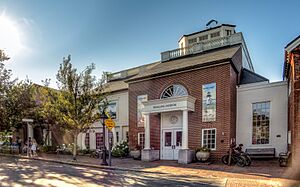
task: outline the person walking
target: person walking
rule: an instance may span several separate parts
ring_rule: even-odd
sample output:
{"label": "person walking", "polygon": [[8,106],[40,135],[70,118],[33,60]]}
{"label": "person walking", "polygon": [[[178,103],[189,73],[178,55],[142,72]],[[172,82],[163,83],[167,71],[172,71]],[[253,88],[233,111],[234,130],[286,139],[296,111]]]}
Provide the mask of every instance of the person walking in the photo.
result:
{"label": "person walking", "polygon": [[35,139],[33,139],[32,142],[31,149],[33,157],[34,156],[38,156],[36,152],[37,148],[37,143]]}

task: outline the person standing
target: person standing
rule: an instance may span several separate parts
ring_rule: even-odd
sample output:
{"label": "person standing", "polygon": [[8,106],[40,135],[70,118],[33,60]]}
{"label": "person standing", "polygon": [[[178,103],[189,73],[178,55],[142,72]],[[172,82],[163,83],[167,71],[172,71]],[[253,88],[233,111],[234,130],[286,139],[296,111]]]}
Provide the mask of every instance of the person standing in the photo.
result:
{"label": "person standing", "polygon": [[36,152],[37,148],[37,143],[35,139],[32,139],[32,143],[31,147],[32,155],[34,156],[38,156]]}
{"label": "person standing", "polygon": [[27,143],[27,157],[31,157],[32,156],[31,145],[32,147],[32,142],[31,137],[29,137]]}
{"label": "person standing", "polygon": [[22,152],[22,148],[21,150],[22,143],[21,139],[18,135],[18,137],[16,137],[16,142],[18,147],[19,153],[20,155]]}

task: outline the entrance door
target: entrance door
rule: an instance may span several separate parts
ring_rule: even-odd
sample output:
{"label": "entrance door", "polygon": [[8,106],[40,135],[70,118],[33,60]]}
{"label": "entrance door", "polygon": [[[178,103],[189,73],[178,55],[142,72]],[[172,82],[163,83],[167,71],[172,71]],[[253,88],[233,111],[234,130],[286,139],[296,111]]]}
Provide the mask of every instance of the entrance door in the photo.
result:
{"label": "entrance door", "polygon": [[162,133],[163,144],[161,153],[162,151],[161,159],[168,160],[177,160],[178,158],[178,153],[182,143],[182,130],[180,129],[171,129],[167,130],[163,130]]}

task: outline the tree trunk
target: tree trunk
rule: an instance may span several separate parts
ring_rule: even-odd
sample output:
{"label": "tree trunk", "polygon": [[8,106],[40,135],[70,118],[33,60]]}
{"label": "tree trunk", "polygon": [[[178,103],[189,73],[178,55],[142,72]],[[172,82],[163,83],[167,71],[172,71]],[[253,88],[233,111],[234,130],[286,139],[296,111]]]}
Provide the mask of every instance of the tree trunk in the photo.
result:
{"label": "tree trunk", "polygon": [[73,150],[73,159],[74,161],[78,159],[76,159],[77,151],[77,138],[78,134],[76,131],[74,134]]}

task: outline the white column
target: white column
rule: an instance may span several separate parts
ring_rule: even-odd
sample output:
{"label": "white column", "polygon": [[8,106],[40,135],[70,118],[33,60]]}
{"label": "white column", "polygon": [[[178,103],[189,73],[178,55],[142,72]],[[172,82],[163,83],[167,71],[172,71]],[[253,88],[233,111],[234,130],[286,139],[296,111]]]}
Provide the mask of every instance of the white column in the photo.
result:
{"label": "white column", "polygon": [[145,144],[144,149],[146,149],[150,150],[150,114],[148,113],[144,113],[145,121],[144,121],[145,137]]}
{"label": "white column", "polygon": [[188,149],[188,110],[183,110],[183,121],[182,136],[182,149]]}
{"label": "white column", "polygon": [[116,146],[117,142],[116,132],[116,128],[114,128],[112,129],[113,137],[113,146],[112,144],[113,147]]}

